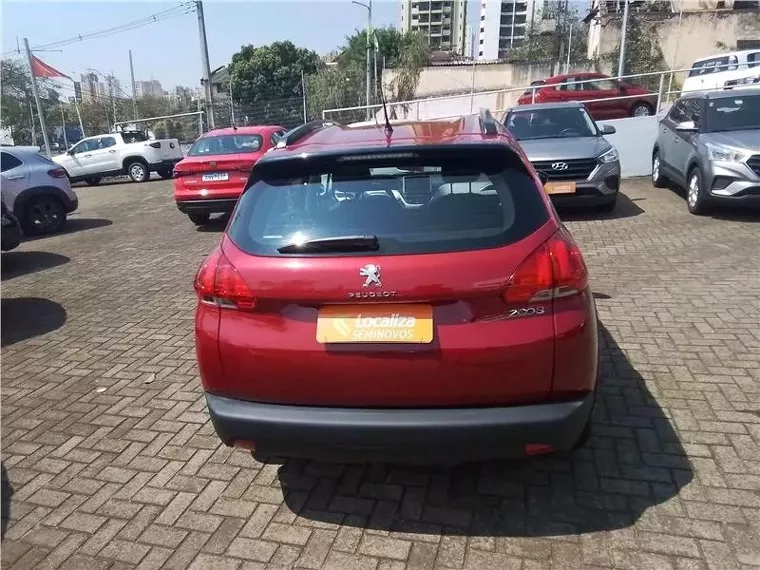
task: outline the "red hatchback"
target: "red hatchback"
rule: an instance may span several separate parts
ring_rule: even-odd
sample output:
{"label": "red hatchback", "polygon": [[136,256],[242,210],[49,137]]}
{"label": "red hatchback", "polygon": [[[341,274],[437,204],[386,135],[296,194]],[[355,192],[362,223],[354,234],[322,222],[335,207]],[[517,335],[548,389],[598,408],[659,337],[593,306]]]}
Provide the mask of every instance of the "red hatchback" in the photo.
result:
{"label": "red hatchback", "polygon": [[192,222],[199,225],[207,223],[211,214],[231,212],[237,200],[243,191],[254,163],[266,152],[274,146],[286,129],[279,126],[255,126],[219,129],[207,132],[193,144],[186,157],[175,166],[173,171],[175,201],[180,211],[188,215]]}
{"label": "red hatchback", "polygon": [[255,454],[333,460],[451,462],[569,450],[585,439],[599,373],[596,311],[582,254],[554,211],[538,177],[515,140],[488,114],[452,120],[398,123],[389,131],[380,126],[343,126],[316,122],[287,133],[277,148],[258,161],[218,248],[205,260],[197,274],[196,348],[202,383],[215,430],[224,443],[254,450]]}
{"label": "red hatchback", "polygon": [[518,99],[518,104],[547,103],[574,101],[583,102],[594,120],[618,119],[628,117],[653,115],[657,104],[657,94],[644,87],[613,79],[606,75],[595,73],[576,73],[569,75],[561,75],[532,83],[530,88]]}

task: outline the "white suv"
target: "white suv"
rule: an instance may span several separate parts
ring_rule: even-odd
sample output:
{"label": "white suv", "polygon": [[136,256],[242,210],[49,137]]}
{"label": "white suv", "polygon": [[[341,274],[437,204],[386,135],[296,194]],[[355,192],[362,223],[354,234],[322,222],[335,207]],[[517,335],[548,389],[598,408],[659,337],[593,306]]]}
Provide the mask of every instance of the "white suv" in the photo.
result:
{"label": "white suv", "polygon": [[19,220],[24,233],[30,235],[57,232],[64,228],[67,215],[78,208],[78,197],[71,187],[65,170],[41,154],[38,147],[8,146],[0,149],[0,177],[2,181],[3,198],[7,206]]}

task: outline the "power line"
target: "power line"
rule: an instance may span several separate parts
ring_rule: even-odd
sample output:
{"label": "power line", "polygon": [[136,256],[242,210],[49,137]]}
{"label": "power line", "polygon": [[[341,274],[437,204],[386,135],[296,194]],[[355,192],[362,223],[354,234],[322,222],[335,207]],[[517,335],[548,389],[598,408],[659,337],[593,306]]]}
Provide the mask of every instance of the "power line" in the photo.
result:
{"label": "power line", "polygon": [[[193,12],[195,8],[192,2],[182,2],[176,6],[115,27],[93,32],[82,34],[66,39],[39,45],[33,47],[31,51],[37,51],[51,49],[82,42],[86,40],[105,37],[168,19],[184,15]],[[18,49],[1,54],[4,56],[20,53]]]}

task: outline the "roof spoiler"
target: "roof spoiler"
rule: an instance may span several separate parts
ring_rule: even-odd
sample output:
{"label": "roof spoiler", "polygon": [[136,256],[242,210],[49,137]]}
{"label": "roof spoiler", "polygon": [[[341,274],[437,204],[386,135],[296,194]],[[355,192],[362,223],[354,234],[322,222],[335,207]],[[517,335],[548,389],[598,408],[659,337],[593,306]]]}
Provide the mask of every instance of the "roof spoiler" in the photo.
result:
{"label": "roof spoiler", "polygon": [[294,143],[305,136],[323,128],[339,125],[337,123],[320,119],[305,123],[286,132],[278,140],[275,148],[285,148],[289,145]]}

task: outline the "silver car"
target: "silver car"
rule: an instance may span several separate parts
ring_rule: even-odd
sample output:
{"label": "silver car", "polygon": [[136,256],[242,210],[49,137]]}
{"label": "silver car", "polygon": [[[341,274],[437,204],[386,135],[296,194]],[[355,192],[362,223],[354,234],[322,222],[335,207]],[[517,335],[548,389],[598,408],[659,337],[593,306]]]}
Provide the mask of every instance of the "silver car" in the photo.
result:
{"label": "silver car", "polygon": [[78,197],[71,187],[65,170],[40,153],[39,147],[5,146],[0,149],[0,177],[2,181],[3,200],[8,208],[18,219],[25,235],[43,234],[60,231],[64,228],[68,214],[76,210],[78,206]]}
{"label": "silver car", "polygon": [[557,205],[575,205],[594,206],[602,211],[612,211],[615,207],[619,191],[621,173],[618,152],[602,135],[615,134],[614,127],[607,125],[599,128],[591,118],[584,106],[578,102],[564,102],[553,104],[523,105],[515,106],[506,113],[503,120],[506,127],[515,137],[538,173],[544,179],[546,191]]}
{"label": "silver car", "polygon": [[655,187],[664,187],[670,181],[687,189],[687,207],[692,214],[706,214],[719,202],[760,205],[760,88],[747,88],[703,93],[691,93],[678,99],[667,115],[660,123],[658,137],[652,153],[652,181]]}

